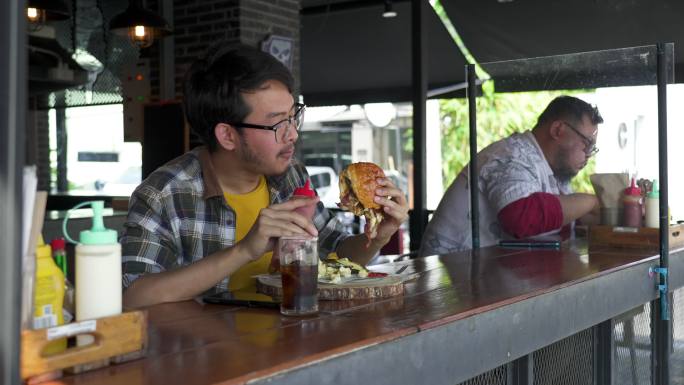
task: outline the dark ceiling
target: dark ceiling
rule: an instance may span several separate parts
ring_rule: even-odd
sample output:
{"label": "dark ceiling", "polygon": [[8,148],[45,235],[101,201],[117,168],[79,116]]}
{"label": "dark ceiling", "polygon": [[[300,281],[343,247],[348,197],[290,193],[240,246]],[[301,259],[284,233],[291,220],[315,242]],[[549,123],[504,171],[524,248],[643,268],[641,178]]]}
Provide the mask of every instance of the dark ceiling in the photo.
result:
{"label": "dark ceiling", "polygon": [[[684,0],[441,0],[445,10],[470,52],[479,63],[494,62],[649,45],[664,42],[674,42],[675,82],[684,82]],[[392,2],[399,15],[396,19],[382,19],[383,0],[302,0],[302,91],[308,103],[320,104],[410,100],[411,40],[410,1]],[[620,85],[620,73],[627,71],[623,66],[611,65],[614,54],[603,56],[605,67],[597,70],[592,63],[601,64],[589,55],[574,56],[565,61],[553,57],[549,69],[542,60],[529,61],[535,65],[524,69],[525,76],[515,80],[510,78],[514,72],[521,70],[520,62],[490,66],[506,77],[505,87],[496,87],[501,91],[585,88]],[[463,82],[465,61],[434,12],[430,10],[427,20],[428,37],[429,89]],[[639,80],[630,72],[628,84],[636,84]],[[587,74],[594,76],[593,80],[586,78]]]}
{"label": "dark ceiling", "polygon": [[[304,0],[302,11],[301,48],[302,93],[308,105],[350,104],[383,101],[410,101],[412,86],[411,70],[412,66],[411,43],[411,3],[407,1],[393,3],[397,18],[382,18],[383,1],[349,2],[360,6],[354,7],[344,7],[333,4],[329,7],[323,6],[324,1]],[[426,4],[425,26],[427,34],[427,73],[429,90],[462,83],[465,77],[464,72],[466,61],[432,8]],[[307,8],[306,5],[316,5],[316,8]]]}
{"label": "dark ceiling", "polygon": [[370,4],[375,3],[382,3],[384,0],[360,0],[362,1],[356,0],[301,0],[300,4],[303,10],[310,10],[317,7],[324,6],[330,6],[334,7],[334,6],[342,4],[359,3],[366,3]]}

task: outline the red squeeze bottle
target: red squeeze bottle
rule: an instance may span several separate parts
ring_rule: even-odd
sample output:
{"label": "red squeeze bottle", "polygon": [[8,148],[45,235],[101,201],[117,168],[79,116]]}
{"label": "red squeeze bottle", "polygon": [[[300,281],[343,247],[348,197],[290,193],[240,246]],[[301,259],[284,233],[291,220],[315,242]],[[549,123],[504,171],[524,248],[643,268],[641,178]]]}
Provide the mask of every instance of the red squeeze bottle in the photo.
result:
{"label": "red squeeze bottle", "polygon": [[[311,198],[317,195],[310,185],[310,180],[307,180],[304,186],[295,189],[290,199]],[[313,219],[317,203],[312,202],[311,204],[300,207],[294,210],[308,219]],[[269,273],[274,273],[279,270],[279,259],[278,244],[277,242],[273,252],[271,262],[268,269]]]}
{"label": "red squeeze bottle", "polygon": [[[307,180],[304,186],[295,189],[291,198],[292,199],[297,199],[298,197],[302,197],[311,198],[316,196],[315,191],[311,188],[310,184],[310,180]],[[315,211],[316,207],[316,203],[311,203],[311,204],[297,208],[296,211],[302,215],[309,219],[313,218]]]}
{"label": "red squeeze bottle", "polygon": [[623,200],[623,225],[629,227],[642,227],[642,202],[641,189],[636,186],[635,179],[631,178],[631,186],[625,189]]}

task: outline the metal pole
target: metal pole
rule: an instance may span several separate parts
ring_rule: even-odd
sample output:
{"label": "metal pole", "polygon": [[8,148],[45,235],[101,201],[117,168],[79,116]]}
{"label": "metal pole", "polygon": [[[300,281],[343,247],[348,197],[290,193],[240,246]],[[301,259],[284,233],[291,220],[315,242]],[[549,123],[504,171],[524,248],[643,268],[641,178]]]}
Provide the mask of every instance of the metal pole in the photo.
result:
{"label": "metal pole", "polygon": [[[176,100],[175,73],[175,58],[174,54],[175,48],[175,37],[172,35],[161,39],[160,44],[160,52],[159,56],[160,62],[160,101]],[[159,2],[162,15],[165,20],[173,22],[174,18],[173,0],[163,0]]]}
{"label": "metal pole", "polygon": [[534,358],[533,354],[527,354],[509,363],[509,375],[507,381],[508,385],[534,385]]}
{"label": "metal pole", "polygon": [[0,384],[20,384],[19,365],[20,337],[21,260],[22,220],[22,171],[25,159],[25,126],[27,99],[27,74],[26,27],[25,23],[26,7],[25,0],[6,0],[0,2],[0,214],[0,277],[0,312],[2,320],[0,324]]}
{"label": "metal pole", "polygon": [[650,310],[649,322],[650,324],[650,342],[651,346],[650,363],[650,384],[656,384],[657,378],[658,377],[657,372],[658,367],[657,362],[660,359],[657,356],[658,343],[657,342],[657,337],[658,319],[661,317],[658,313],[659,307],[658,305],[659,299],[657,298],[649,302]]}
{"label": "metal pole", "polygon": [[477,135],[476,112],[477,85],[476,80],[475,66],[469,63],[466,67],[466,78],[468,83],[467,92],[469,111],[469,135],[470,151],[469,174],[469,184],[471,209],[470,213],[471,219],[472,249],[479,249],[480,245],[479,230],[478,170],[477,159]]}
{"label": "metal pole", "polygon": [[413,119],[413,209],[410,220],[410,250],[419,250],[421,239],[427,224],[426,195],[426,115],[427,83],[427,38],[424,19],[428,2],[424,0],[412,0],[412,25],[412,83]]}
{"label": "metal pole", "polygon": [[657,303],[657,312],[659,316],[656,329],[656,354],[657,358],[656,365],[656,383],[665,385],[670,383],[669,367],[670,355],[670,347],[672,343],[670,310],[667,302],[668,294],[669,238],[668,189],[667,123],[667,96],[666,92],[668,79],[667,66],[667,58],[665,54],[665,44],[659,43],[657,47],[657,84],[658,106],[658,135],[659,159],[660,205],[659,209],[660,221],[660,282],[660,299]]}
{"label": "metal pole", "polygon": [[613,384],[613,375],[612,371],[613,365],[613,352],[615,349],[615,342],[613,336],[613,330],[614,324],[613,319],[608,319],[594,327],[594,375],[594,384],[599,385],[609,385]]}

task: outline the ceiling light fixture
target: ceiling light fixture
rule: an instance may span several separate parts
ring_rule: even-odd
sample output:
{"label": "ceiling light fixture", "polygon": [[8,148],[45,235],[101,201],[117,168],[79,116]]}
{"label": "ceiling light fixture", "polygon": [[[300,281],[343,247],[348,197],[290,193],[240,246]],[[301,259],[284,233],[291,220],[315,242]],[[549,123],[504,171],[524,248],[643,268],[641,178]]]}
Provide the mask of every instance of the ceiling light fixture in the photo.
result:
{"label": "ceiling light fixture", "polygon": [[382,12],[382,17],[385,18],[393,18],[397,16],[397,12],[394,11],[393,8],[391,0],[385,0],[384,4],[385,8],[383,14]]}
{"label": "ceiling light fixture", "polygon": [[114,33],[128,37],[131,42],[136,46],[140,48],[145,48],[151,46],[156,38],[160,38],[170,34],[171,30],[167,22],[164,18],[153,12],[144,9],[140,0],[130,0],[128,8],[122,13],[114,17],[111,21],[109,27]]}

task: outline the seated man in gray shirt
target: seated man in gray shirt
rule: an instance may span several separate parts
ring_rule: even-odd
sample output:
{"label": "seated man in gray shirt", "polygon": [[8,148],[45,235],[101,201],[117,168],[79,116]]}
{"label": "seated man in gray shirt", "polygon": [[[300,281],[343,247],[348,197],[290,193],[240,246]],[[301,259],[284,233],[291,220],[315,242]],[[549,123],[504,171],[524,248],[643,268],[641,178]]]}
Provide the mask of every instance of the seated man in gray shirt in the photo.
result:
{"label": "seated man in gray shirt", "polygon": [[[598,125],[604,121],[596,108],[578,98],[567,96],[560,96],[553,100],[542,113],[533,129],[523,133],[516,133],[490,145],[478,153],[479,225],[481,247],[495,245],[501,239],[521,238],[538,235],[558,233],[562,228],[598,208],[598,200],[593,194],[573,193],[569,182],[599,150],[595,147]],[[471,248],[472,242],[470,215],[469,164],[460,172],[443,197],[422,238],[420,255],[442,254]]]}

